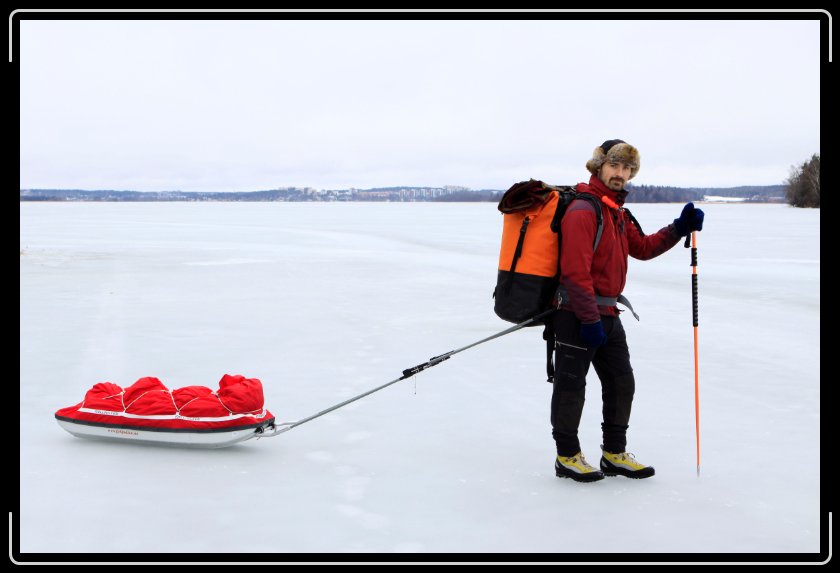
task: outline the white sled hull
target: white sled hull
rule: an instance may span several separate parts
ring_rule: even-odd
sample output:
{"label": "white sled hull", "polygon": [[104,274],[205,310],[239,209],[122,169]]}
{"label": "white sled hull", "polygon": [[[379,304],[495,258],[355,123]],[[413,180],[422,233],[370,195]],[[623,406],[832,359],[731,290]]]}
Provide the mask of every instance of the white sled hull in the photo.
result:
{"label": "white sled hull", "polygon": [[228,447],[259,436],[262,429],[253,427],[218,431],[195,432],[187,431],[157,430],[147,430],[134,428],[114,427],[103,425],[94,425],[62,419],[57,419],[58,424],[69,433],[77,437],[111,441],[167,446],[210,449]]}

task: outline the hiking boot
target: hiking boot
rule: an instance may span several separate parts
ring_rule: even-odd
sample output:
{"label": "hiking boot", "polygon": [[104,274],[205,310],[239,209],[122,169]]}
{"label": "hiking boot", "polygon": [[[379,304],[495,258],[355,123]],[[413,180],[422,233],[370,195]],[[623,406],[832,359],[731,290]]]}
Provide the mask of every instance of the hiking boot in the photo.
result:
{"label": "hiking boot", "polygon": [[573,456],[567,457],[557,455],[555,463],[556,476],[561,477],[570,478],[576,481],[583,482],[589,482],[604,479],[604,473],[588,464],[585,459],[582,453],[579,452]]}
{"label": "hiking boot", "polygon": [[600,467],[605,476],[614,476],[619,475],[634,479],[640,479],[653,476],[655,473],[654,467],[645,465],[637,461],[632,454],[627,452],[617,453],[612,453],[604,451],[602,445],[602,456],[600,462]]}

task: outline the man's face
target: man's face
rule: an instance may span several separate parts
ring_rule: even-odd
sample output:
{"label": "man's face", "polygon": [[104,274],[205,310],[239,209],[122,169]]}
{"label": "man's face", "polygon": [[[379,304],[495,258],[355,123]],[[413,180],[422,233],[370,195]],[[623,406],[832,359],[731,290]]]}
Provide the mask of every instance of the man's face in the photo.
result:
{"label": "man's face", "polygon": [[624,163],[616,162],[606,162],[601,167],[599,171],[599,179],[610,189],[616,191],[622,190],[624,186],[629,179],[631,174],[631,168]]}

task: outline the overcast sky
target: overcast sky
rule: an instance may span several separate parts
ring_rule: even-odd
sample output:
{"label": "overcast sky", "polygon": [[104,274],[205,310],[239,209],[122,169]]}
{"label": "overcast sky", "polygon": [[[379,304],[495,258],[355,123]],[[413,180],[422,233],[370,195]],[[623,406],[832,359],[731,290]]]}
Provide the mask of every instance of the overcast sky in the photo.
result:
{"label": "overcast sky", "polygon": [[499,189],[531,177],[563,185],[588,179],[584,163],[604,139],[622,138],[640,149],[641,167],[634,184],[719,187],[782,184],[793,166],[820,152],[820,61],[829,57],[820,51],[819,21],[549,20],[542,14],[537,21],[455,20],[55,21],[20,21],[20,188],[55,188],[220,191],[310,186],[320,189],[447,185]]}

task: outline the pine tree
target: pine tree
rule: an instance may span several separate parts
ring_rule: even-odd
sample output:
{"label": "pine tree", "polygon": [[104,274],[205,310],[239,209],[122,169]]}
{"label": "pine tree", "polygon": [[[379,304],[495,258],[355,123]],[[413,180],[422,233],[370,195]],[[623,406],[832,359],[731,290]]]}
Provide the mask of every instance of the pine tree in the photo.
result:
{"label": "pine tree", "polygon": [[786,181],[786,197],[789,204],[796,207],[805,207],[820,208],[820,155],[814,154],[809,161],[804,162],[801,166],[792,166],[790,176]]}

